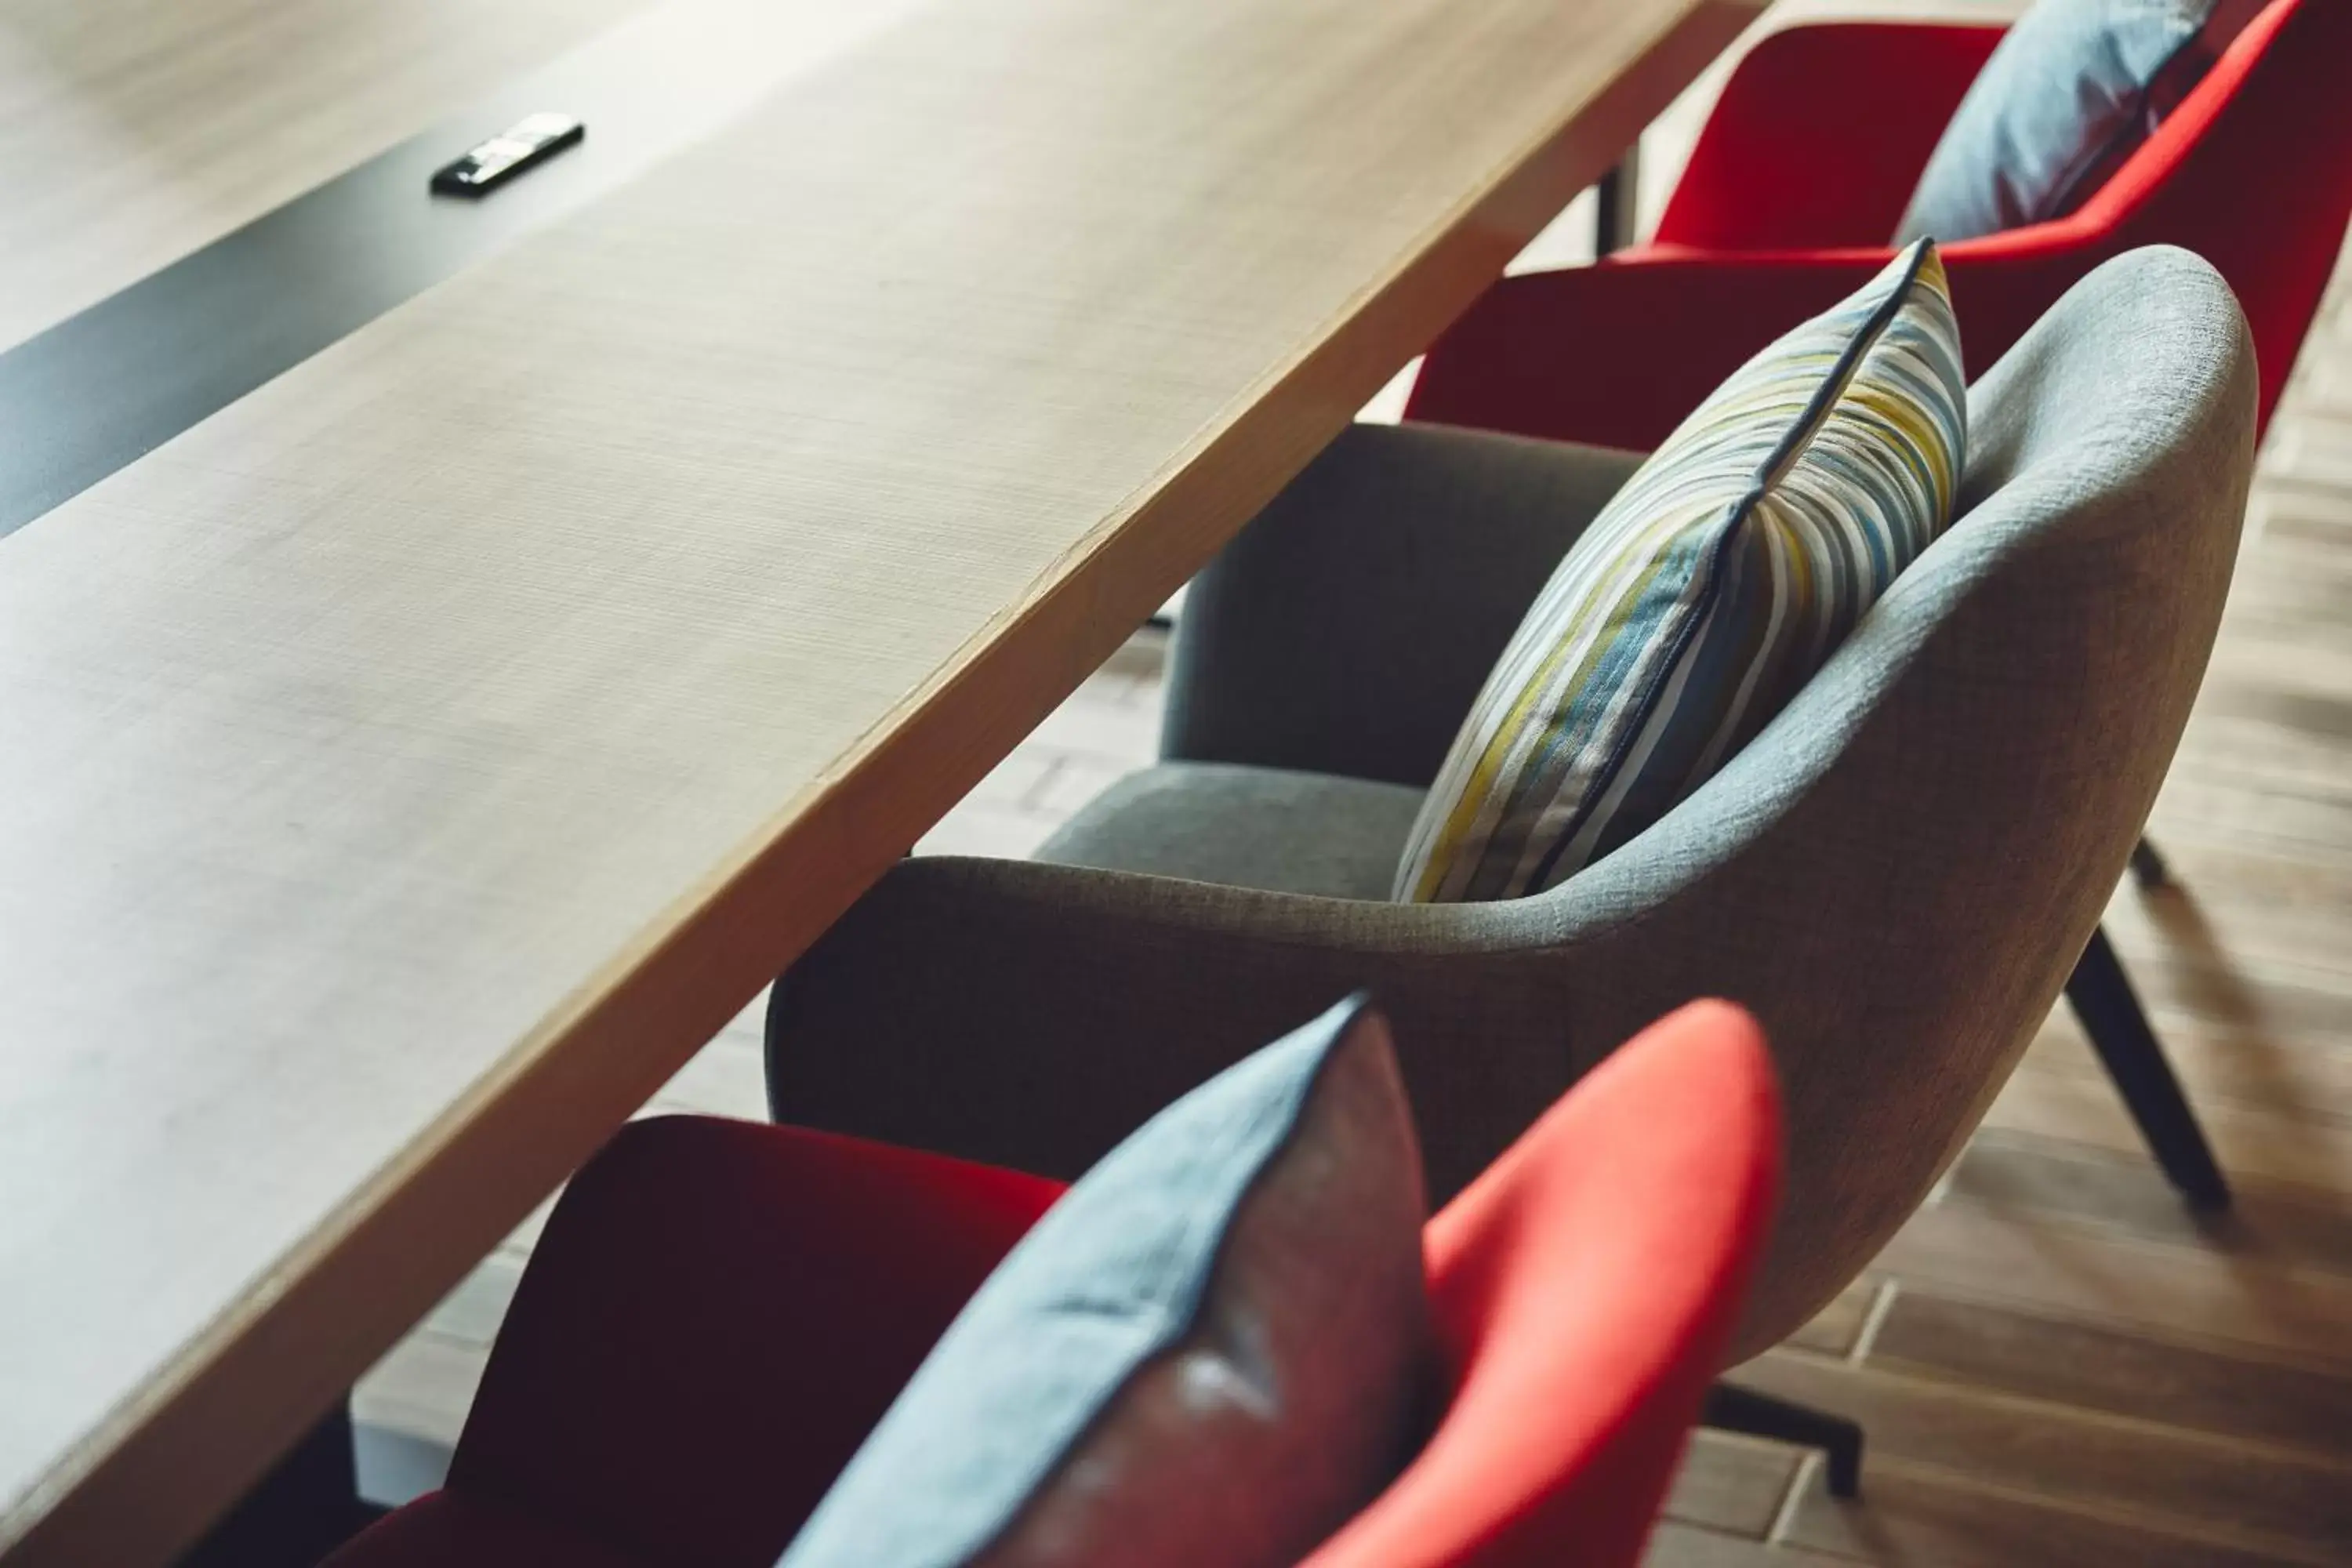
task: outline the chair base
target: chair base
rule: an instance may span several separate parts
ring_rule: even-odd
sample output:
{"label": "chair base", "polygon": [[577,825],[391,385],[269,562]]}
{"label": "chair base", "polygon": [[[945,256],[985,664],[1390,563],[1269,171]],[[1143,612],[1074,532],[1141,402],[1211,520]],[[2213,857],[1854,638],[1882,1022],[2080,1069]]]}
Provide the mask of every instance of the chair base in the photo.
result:
{"label": "chair base", "polygon": [[1827,1487],[1832,1496],[1847,1500],[1858,1496],[1865,1434],[1858,1423],[1730,1384],[1718,1382],[1710,1388],[1703,1408],[1702,1424],[1708,1427],[1820,1449],[1826,1454]]}
{"label": "chair base", "polygon": [[2095,931],[2066,985],[2066,996],[2163,1171],[2192,1207],[2213,1212],[2230,1207],[2231,1192],[2123,968],[2102,929]]}

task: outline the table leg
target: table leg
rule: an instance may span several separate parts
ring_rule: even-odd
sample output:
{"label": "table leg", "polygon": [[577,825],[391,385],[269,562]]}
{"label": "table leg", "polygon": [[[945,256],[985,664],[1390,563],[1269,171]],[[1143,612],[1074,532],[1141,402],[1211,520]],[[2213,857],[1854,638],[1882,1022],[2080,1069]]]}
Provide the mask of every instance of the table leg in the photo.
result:
{"label": "table leg", "polygon": [[1595,226],[1595,255],[1601,258],[1633,243],[1638,218],[1640,147],[1638,143],[1628,151],[1619,164],[1604,176],[1597,188],[1598,206]]}

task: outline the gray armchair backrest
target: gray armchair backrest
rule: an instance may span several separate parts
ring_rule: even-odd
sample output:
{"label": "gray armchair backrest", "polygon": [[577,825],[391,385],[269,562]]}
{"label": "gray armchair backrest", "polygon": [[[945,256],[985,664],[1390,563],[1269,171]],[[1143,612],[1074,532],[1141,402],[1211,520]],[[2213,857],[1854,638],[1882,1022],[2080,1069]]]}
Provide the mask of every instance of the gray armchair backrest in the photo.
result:
{"label": "gray armchair backrest", "polygon": [[[1904,574],[1811,685],[1745,752],[1645,836],[1523,910],[1584,951],[1586,978],[1618,994],[1578,1000],[1580,1034],[1629,1028],[1694,987],[1731,997],[1756,1010],[1776,1045],[1793,1133],[1781,1249],[1868,1257],[1893,1234],[1966,1138],[2055,1000],[2116,886],[2184,729],[2221,615],[2251,477],[2256,388],[2252,349],[2236,303],[2216,273],[2187,252],[2147,250],[2111,262],[2071,292],[1971,393],[1971,446],[1959,521]],[[1786,1330],[1818,1305],[1819,1285],[1794,1300],[1757,1301],[1750,1321]],[[1832,1278],[1783,1263],[1767,1286]]]}
{"label": "gray armchair backrest", "polygon": [[[1746,751],[1647,833],[1549,893],[1507,903],[1427,906],[1340,901],[1036,862],[905,861],[778,985],[770,1028],[772,1091],[781,1116],[1069,1176],[1175,1094],[1360,985],[1390,1012],[1439,1198],[1472,1176],[1573,1079],[1650,1021],[1698,994],[1725,995],[1753,1009],[1770,1034],[1790,1113],[1790,1194],[1738,1347],[1752,1352],[1788,1334],[1862,1269],[1924,1197],[2052,1006],[2118,879],[2184,727],[2221,616],[2252,468],[2256,375],[2243,318],[2218,275],[2185,251],[2140,250],[2095,271],[1975,388],[1963,517],[1906,571],[1806,689]],[[1342,771],[1349,717],[1320,756],[1308,715],[1251,733],[1233,703],[1181,689],[1171,694],[1176,752],[1210,735],[1232,760]],[[1383,766],[1418,769],[1433,742],[1421,724]],[[1179,660],[1179,682],[1202,679],[1213,659]]]}

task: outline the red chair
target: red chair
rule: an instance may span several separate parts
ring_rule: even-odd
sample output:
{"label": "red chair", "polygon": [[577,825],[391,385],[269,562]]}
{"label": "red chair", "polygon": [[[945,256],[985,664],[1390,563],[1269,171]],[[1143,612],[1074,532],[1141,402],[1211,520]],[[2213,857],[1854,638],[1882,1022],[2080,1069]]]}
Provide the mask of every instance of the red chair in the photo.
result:
{"label": "red chair", "polygon": [[[1406,418],[1645,450],[1654,447],[1727,374],[1782,331],[1843,298],[1893,258],[1889,242],[1944,126],[2002,34],[1995,26],[1849,22],[1795,26],[1760,40],[1733,73],[1662,216],[1655,241],[1583,268],[1517,276],[1498,284],[1430,351],[1408,405]],[[2336,263],[2352,210],[2352,5],[2344,0],[2272,0],[2153,137],[2076,213],[2059,220],[1951,244],[1942,248],[1971,374],[1991,365],[2070,288],[2102,262],[2137,247],[2168,243],[2202,253],[2231,283],[2249,318],[2260,361],[2262,422],[2271,416]],[[2167,1174],[2194,1205],[2226,1208],[2230,1191],[2105,931],[2095,933],[2067,986],[2068,998]],[[2146,885],[2165,880],[2163,861],[2143,842],[2132,862]]]}
{"label": "red chair", "polygon": [[[1651,243],[1583,268],[1517,276],[1499,282],[1432,350],[1412,392],[1407,418],[1650,450],[1727,374],[1782,331],[1843,298],[1893,258],[1892,237],[1937,139],[2001,34],[1998,26],[1870,22],[1801,26],[1766,37],[1740,63],[1705,128]],[[2352,7],[2338,0],[2272,0],[2155,135],[2076,214],[2056,220],[1943,247],[1971,374],[1991,365],[2072,286],[2101,263],[2130,248],[2166,243],[2200,252],[2227,279],[2247,312],[2261,361],[2262,419],[2268,421],[2336,265],[2352,214]]]}
{"label": "red chair", "polygon": [[[804,1131],[693,1118],[635,1123],[579,1174],[555,1212],[501,1332],[445,1489],[398,1510],[342,1548],[330,1568],[768,1568],[963,1301],[1060,1189],[1034,1177]],[[1772,1214],[1779,1181],[1778,1101],[1759,1031],[1736,1008],[1700,1003],[1654,1026],[1589,1075],[1426,1228],[1429,1279],[1454,1394],[1433,1438],[1387,1492],[1308,1560],[1313,1568],[1635,1563],[1733,1323]]]}

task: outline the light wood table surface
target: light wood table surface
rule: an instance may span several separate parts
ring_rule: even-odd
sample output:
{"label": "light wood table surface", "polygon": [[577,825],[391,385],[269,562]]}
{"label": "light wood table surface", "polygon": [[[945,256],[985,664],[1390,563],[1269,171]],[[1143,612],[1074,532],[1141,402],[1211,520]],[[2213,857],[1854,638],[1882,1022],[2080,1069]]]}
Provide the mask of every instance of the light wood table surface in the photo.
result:
{"label": "light wood table surface", "polygon": [[0,0],[0,348],[22,340],[283,203],[520,72],[540,66],[653,2],[649,0]]}
{"label": "light wood table surface", "polygon": [[0,1550],[8,1563],[155,1563],[216,1512],[450,1284],[887,867],[1294,472],[1756,13],[1748,0],[901,0],[830,62],[782,80],[725,131],[363,328],[0,543]]}

